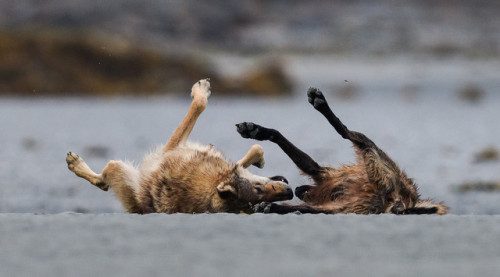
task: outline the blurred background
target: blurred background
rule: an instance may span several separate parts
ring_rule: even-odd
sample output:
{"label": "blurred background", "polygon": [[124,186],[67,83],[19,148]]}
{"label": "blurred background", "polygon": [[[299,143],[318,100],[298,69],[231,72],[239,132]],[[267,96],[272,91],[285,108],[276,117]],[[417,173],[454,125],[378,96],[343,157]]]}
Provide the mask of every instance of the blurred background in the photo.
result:
{"label": "blurred background", "polygon": [[[189,103],[189,88],[199,79],[211,77],[213,94],[209,106],[193,133],[193,139],[214,144],[235,161],[255,142],[241,139],[234,130],[234,123],[252,121],[280,129],[294,143],[322,163],[336,166],[354,161],[352,150],[307,103],[304,94],[309,85],[322,89],[333,108],[348,127],[365,133],[401,165],[420,185],[423,196],[445,201],[456,214],[500,214],[500,164],[499,160],[500,50],[500,2],[486,1],[330,1],[249,0],[245,1],[144,1],[122,0],[95,1],[73,0],[0,0],[0,167],[0,212],[118,212],[122,209],[111,194],[100,191],[68,172],[64,160],[67,151],[80,153],[97,172],[111,159],[141,160],[143,153],[166,141],[184,115]],[[297,186],[308,182],[277,147],[263,142],[267,159],[266,169],[254,173],[271,176],[281,172]]]}
{"label": "blurred background", "polygon": [[[500,4],[495,1],[407,1],[403,3],[395,1],[213,1],[201,3],[197,1],[154,1],[139,2],[131,0],[109,1],[101,3],[81,0],[63,1],[52,0],[36,1],[0,1],[0,94],[38,96],[47,95],[109,95],[165,93],[184,91],[198,76],[213,76],[220,93],[290,94],[295,86],[288,73],[287,56],[333,55],[337,58],[354,59],[357,64],[373,59],[389,62],[402,57],[412,59],[412,63],[426,59],[446,64],[449,59],[485,60],[490,61],[500,56]],[[220,64],[226,57],[249,58],[252,62],[230,61],[231,68]],[[234,67],[245,72],[236,73]],[[335,78],[334,74],[328,74],[329,78]],[[470,76],[470,82],[478,77]]]}

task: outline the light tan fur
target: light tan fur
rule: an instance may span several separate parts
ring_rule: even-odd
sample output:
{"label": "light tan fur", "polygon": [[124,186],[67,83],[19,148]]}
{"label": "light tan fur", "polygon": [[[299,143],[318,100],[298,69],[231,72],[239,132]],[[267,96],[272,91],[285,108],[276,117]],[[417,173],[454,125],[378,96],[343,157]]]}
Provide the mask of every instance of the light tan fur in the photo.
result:
{"label": "light tan fur", "polygon": [[263,168],[265,163],[264,156],[264,152],[261,146],[257,144],[254,144],[250,149],[246,155],[240,160],[236,163],[241,165],[245,168],[248,168],[249,166],[254,165],[260,168]]}
{"label": "light tan fur", "polygon": [[270,202],[291,199],[293,194],[285,179],[279,176],[268,178],[255,175],[246,170],[251,165],[264,166],[263,149],[258,145],[252,146],[246,155],[236,163],[228,161],[221,152],[217,151],[212,145],[202,145],[190,142],[188,138],[198,118],[207,105],[207,98],[211,95],[209,79],[205,79],[194,84],[191,93],[193,100],[186,116],[165,146],[147,155],[139,168],[121,161],[110,161],[100,174],[94,173],[81,157],[73,153],[69,152],[66,159],[69,170],[105,191],[111,188],[123,205],[127,212],[136,213],[151,213],[155,212],[172,213],[232,212],[237,213],[241,211],[252,212],[252,205],[265,201]]}
{"label": "light tan fur", "polygon": [[207,105],[207,100],[211,93],[210,88],[210,84],[208,80],[202,80],[195,84],[192,88],[191,96],[193,99],[192,103],[185,118],[177,128],[169,141],[166,145],[164,150],[165,152],[185,143],[187,140],[198,118],[205,109]]}

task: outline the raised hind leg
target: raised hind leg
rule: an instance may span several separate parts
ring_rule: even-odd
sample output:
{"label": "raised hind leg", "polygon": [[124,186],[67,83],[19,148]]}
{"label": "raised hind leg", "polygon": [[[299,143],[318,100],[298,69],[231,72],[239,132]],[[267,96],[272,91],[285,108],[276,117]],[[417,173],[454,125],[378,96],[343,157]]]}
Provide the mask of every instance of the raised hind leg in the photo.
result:
{"label": "raised hind leg", "polygon": [[411,179],[407,177],[405,173],[401,171],[395,162],[370,139],[361,133],[349,130],[331,110],[326,100],[321,91],[315,88],[310,88],[307,93],[309,102],[313,105],[315,109],[322,113],[329,122],[342,137],[351,141],[354,145],[359,159],[365,166],[369,181],[377,187],[379,195],[384,197],[383,201],[388,201],[388,212],[399,214],[431,214],[429,213],[444,214],[447,212],[448,208],[440,203],[434,203],[429,200],[418,201],[419,197],[416,186]]}
{"label": "raised hind leg", "polygon": [[315,88],[310,88],[307,93],[308,97],[308,101],[312,104],[314,108],[324,115],[324,116],[342,137],[351,141],[354,145],[358,155],[362,160],[366,167],[370,182],[374,184],[381,190],[388,192],[392,191],[400,185],[401,171],[397,165],[387,154],[377,147],[375,143],[363,134],[355,131],[350,131],[331,110],[324,96],[321,91]]}
{"label": "raised hind leg", "polygon": [[187,140],[199,116],[203,112],[207,105],[207,100],[211,93],[210,88],[210,84],[209,79],[203,79],[194,84],[192,88],[191,95],[193,100],[187,114],[181,123],[177,128],[172,136],[166,145],[163,151],[167,151],[185,143]]}
{"label": "raised hind leg", "polygon": [[84,160],[76,154],[69,152],[66,158],[69,170],[73,172],[78,176],[88,181],[92,184],[105,191],[106,191],[111,187],[117,197],[124,207],[127,212],[134,213],[142,213],[136,197],[139,189],[139,172],[132,166],[120,161],[110,161],[103,170],[101,174],[98,174],[91,170]]}

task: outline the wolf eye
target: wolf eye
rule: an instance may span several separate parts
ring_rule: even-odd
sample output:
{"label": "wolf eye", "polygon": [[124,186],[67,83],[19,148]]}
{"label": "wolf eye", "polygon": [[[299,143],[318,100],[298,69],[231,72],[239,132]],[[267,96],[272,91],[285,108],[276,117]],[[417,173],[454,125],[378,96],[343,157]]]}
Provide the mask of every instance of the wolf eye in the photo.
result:
{"label": "wolf eye", "polygon": [[274,176],[269,178],[272,179],[270,180],[283,182],[287,184],[288,184],[288,180],[285,177],[281,176]]}
{"label": "wolf eye", "polygon": [[255,187],[255,189],[258,194],[262,194],[263,192],[262,188],[258,187]]}

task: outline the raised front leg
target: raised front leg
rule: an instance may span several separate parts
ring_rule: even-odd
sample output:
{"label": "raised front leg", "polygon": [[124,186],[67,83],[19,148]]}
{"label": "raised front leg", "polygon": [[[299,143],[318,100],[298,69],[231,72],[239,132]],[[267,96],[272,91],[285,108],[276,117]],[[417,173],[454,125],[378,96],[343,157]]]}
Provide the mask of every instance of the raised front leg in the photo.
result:
{"label": "raised front leg", "polygon": [[315,162],[312,158],[302,151],[295,146],[289,141],[279,132],[277,130],[266,128],[256,124],[248,122],[244,122],[242,123],[236,124],[237,130],[243,138],[250,138],[262,141],[267,140],[271,141],[277,144],[290,158],[294,162],[298,168],[306,174],[313,176],[320,174],[322,167]]}
{"label": "raised front leg", "polygon": [[350,131],[331,110],[324,96],[321,91],[315,88],[310,88],[307,93],[309,103],[324,116],[342,137],[351,141],[354,145],[357,151],[358,156],[364,161],[370,182],[376,184],[379,189],[384,189],[387,191],[392,191],[400,182],[400,170],[394,161],[388,157],[388,155],[376,146],[375,143],[363,134],[355,131]]}
{"label": "raised front leg", "polygon": [[193,100],[186,116],[174,133],[166,145],[164,151],[167,151],[175,148],[179,145],[183,145],[187,140],[199,116],[203,112],[207,105],[207,100],[211,93],[210,88],[210,84],[209,79],[203,79],[194,84],[192,88],[191,96]]}
{"label": "raised front leg", "polygon": [[264,156],[264,152],[261,146],[257,144],[254,144],[249,150],[245,156],[236,163],[241,165],[245,168],[247,168],[251,165],[253,165],[259,168],[263,168],[265,163]]}

